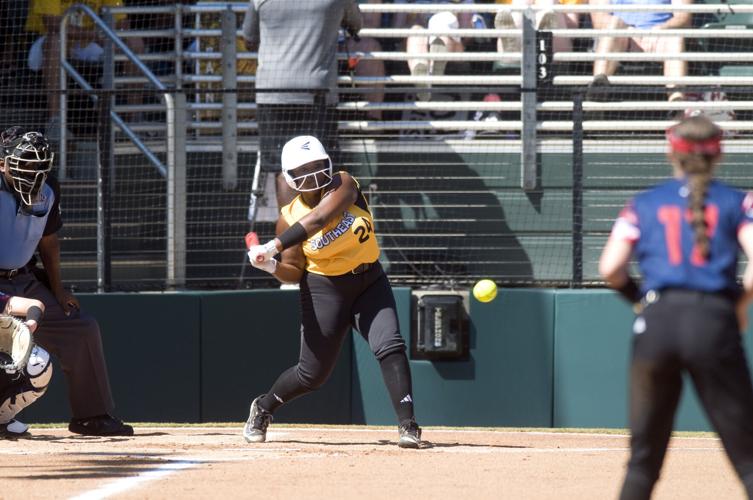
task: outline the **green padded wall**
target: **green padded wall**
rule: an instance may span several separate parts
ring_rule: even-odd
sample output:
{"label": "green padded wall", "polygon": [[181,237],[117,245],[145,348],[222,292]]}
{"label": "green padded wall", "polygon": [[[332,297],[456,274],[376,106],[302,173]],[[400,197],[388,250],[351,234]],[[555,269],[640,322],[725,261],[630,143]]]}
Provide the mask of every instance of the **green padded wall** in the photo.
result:
{"label": "green padded wall", "polygon": [[[628,377],[633,315],[628,306],[614,292],[603,290],[558,290],[556,294],[556,318],[554,324],[554,427],[603,427],[626,428],[628,411]],[[686,376],[683,394],[675,425],[676,430],[711,430],[691,383]],[[753,343],[750,330],[746,336],[746,345],[749,361]]]}
{"label": "green padded wall", "polygon": [[[113,394],[116,405],[115,414],[126,421],[199,422],[199,328],[199,313],[200,297],[196,295],[170,293],[166,294],[79,294],[82,309],[96,318],[100,325]],[[66,422],[70,416],[64,375],[56,362],[52,385],[46,395],[22,413],[29,422]]]}
{"label": "green padded wall", "polygon": [[[246,421],[251,400],[266,391],[283,371],[297,363],[300,345],[300,319],[299,292],[295,290],[261,290],[257,291],[204,293],[201,302],[202,357],[201,362],[201,421]],[[327,383],[319,390],[293,401],[275,413],[275,422],[350,423],[350,339],[346,339],[336,368]]]}
{"label": "green padded wall", "polygon": [[626,389],[629,351],[631,310],[615,298],[613,293],[604,291],[557,291],[556,296],[556,314],[554,324],[554,427],[625,427],[627,414]]}
{"label": "green padded wall", "polygon": [[[627,378],[633,314],[614,292],[597,290],[503,289],[496,300],[486,305],[470,299],[470,360],[460,362],[411,360],[417,416],[422,425],[569,427],[627,427]],[[205,421],[244,421],[251,398],[268,389],[279,374],[297,361],[299,342],[299,308],[297,291],[264,290],[236,292],[80,295],[83,308],[99,320],[116,404],[116,414],[128,421],[200,422]],[[365,342],[357,334],[355,340],[347,339],[332,378],[321,390],[292,402],[277,413],[276,421],[295,422],[394,424],[395,420],[378,365]],[[20,417],[30,422],[61,422],[70,419],[64,376],[58,368],[48,393]],[[710,428],[688,383],[675,428],[685,430],[705,430]],[[394,288],[400,323],[407,344],[410,340],[411,290]],[[753,350],[753,336],[749,331],[745,340],[748,353]]]}
{"label": "green padded wall", "polygon": [[[466,361],[439,361],[411,360],[417,419],[423,425],[500,426],[550,426],[552,421],[552,338],[554,311],[554,293],[550,290],[514,290],[500,290],[497,300],[484,305],[471,298],[470,360]],[[380,424],[395,424],[395,417],[376,361],[365,343],[358,340],[354,343],[353,383],[353,423]],[[396,287],[395,292],[403,337],[409,342],[410,290]]]}

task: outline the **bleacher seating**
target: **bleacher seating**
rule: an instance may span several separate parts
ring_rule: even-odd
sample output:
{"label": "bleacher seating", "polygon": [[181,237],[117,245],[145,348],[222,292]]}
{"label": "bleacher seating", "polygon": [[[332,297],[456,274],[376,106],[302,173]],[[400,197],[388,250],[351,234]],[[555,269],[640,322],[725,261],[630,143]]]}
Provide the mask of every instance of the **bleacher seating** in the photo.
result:
{"label": "bleacher seating", "polygon": [[[470,42],[466,52],[439,56],[450,60],[444,76],[410,76],[401,42],[410,31],[386,27],[364,30],[362,35],[375,37],[383,43],[380,53],[338,54],[342,60],[352,56],[385,60],[385,77],[367,78],[341,73],[340,133],[345,168],[357,174],[373,199],[391,277],[402,283],[465,282],[482,276],[513,284],[572,282],[571,244],[575,228],[566,207],[571,193],[572,117],[573,95],[584,93],[591,79],[593,31],[586,15],[590,6],[567,6],[585,13],[579,30],[556,30],[553,35],[574,38],[574,51],[554,54],[554,85],[537,89],[537,151],[547,157],[540,162],[536,189],[521,190],[520,152],[523,141],[521,86],[525,87],[518,64],[500,64],[494,42],[499,30],[469,30],[461,32]],[[224,287],[235,283],[244,256],[241,248],[257,146],[252,70],[238,72],[238,183],[229,190],[222,182],[222,104],[218,14],[226,5],[219,2],[155,7],[123,7],[116,12],[178,19],[152,28],[144,21],[137,32],[118,34],[158,40],[142,58],[166,86],[187,93],[187,287]],[[679,82],[668,82],[661,74],[661,58],[654,54],[626,54],[618,56],[628,62],[612,80],[613,94],[606,102],[585,101],[585,153],[600,154],[611,149],[651,155],[661,150],[664,130],[672,116],[688,109],[735,110],[736,116],[722,125],[735,133],[727,140],[744,145],[752,129],[753,94],[744,89],[753,82],[753,35],[748,24],[753,16],[751,3],[720,4],[699,4],[691,7],[703,13],[704,24],[687,31],[690,75]],[[163,288],[166,256],[165,183],[123,133],[117,133],[113,225],[113,258],[119,287]],[[62,180],[66,198],[65,275],[85,288],[94,282],[96,214],[92,207],[97,130],[77,129],[68,149],[69,178]],[[144,105],[118,104],[116,111],[158,157],[166,158],[164,107],[158,94],[146,89]],[[719,85],[728,90],[725,101],[666,102],[666,83],[704,90]],[[363,11],[388,12],[401,9],[472,9],[493,14],[502,4],[459,5],[361,4]],[[415,84],[431,82],[433,97],[428,103],[415,100]],[[384,103],[368,102],[368,90],[377,83],[387,86]],[[146,78],[117,75],[116,90],[135,84],[146,85]],[[585,237],[590,249],[598,247],[604,235],[603,223]],[[594,256],[586,255],[584,282],[595,279]],[[617,176],[598,180],[596,188],[618,189]],[[273,231],[271,220],[260,220],[256,227],[265,237]],[[382,120],[366,119],[366,109],[383,110]],[[260,275],[251,273],[243,286],[265,283]],[[238,60],[252,62],[256,55],[239,49]],[[246,4],[236,2],[232,6],[240,22]],[[554,173],[551,169],[564,162],[568,170]],[[44,116],[30,115],[41,127]],[[501,97],[484,100],[491,93]]]}

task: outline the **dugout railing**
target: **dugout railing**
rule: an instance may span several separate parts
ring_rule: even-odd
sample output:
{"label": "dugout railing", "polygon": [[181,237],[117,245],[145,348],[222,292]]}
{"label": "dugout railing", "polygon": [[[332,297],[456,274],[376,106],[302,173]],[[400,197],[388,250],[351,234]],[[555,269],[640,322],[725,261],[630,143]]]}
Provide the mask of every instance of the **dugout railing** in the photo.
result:
{"label": "dugout railing", "polygon": [[[749,30],[738,16],[753,15],[752,4],[699,4],[684,7],[660,6],[664,10],[688,10],[698,17],[695,27],[658,36],[683,35],[689,42],[684,54],[609,54],[604,56],[629,62],[613,77],[607,103],[584,98],[596,55],[591,52],[593,37],[640,34],[639,32],[591,30],[586,15],[594,6],[555,6],[553,10],[583,13],[579,28],[551,30],[552,36],[574,39],[573,50],[551,54],[552,80],[539,82],[534,10],[528,10],[521,30],[471,29],[436,31],[385,26],[363,29],[360,36],[381,41],[382,50],[350,52],[340,49],[340,60],[380,60],[386,65],[384,76],[360,76],[345,70],[340,74],[339,130],[343,167],[357,174],[372,201],[388,271],[395,282],[418,286],[457,286],[486,276],[508,285],[578,285],[598,283],[594,258],[616,209],[634,190],[661,174],[662,135],[677,113],[701,111],[715,116],[729,133],[725,146],[734,153],[733,183],[743,186],[752,178],[740,166],[746,162],[753,105],[748,87],[753,82]],[[111,13],[150,20],[117,35],[161,41],[139,56],[171,93],[185,96],[186,205],[185,278],[177,287],[214,288],[236,286],[243,256],[242,246],[257,150],[253,64],[256,54],[246,52],[236,37],[245,4],[205,4],[112,9]],[[163,180],[156,178],[135,143],[118,131],[113,142],[113,289],[164,289],[167,283],[168,238],[163,214],[169,204]],[[93,287],[96,266],[96,214],[91,201],[96,182],[90,153],[101,144],[96,133],[75,131],[67,143],[67,178],[62,181],[67,204],[63,249],[66,278],[84,289]],[[159,158],[166,154],[165,108],[152,91],[142,90],[143,100],[135,105],[120,99],[114,110]],[[408,35],[462,35],[468,49],[462,53],[425,53],[427,59],[449,61],[444,75],[411,76],[404,61],[412,57],[400,44]],[[505,5],[434,4],[430,5],[363,4],[361,10],[389,15],[401,12],[469,11],[489,20]],[[110,92],[122,96],[147,83],[145,78],[116,71]],[[689,75],[676,80],[661,76],[657,64],[670,57],[689,61]],[[494,46],[496,36],[521,36],[522,54],[506,54],[504,64]],[[271,235],[274,206],[261,212],[257,227],[263,236]],[[673,85],[694,98],[668,102],[665,86]],[[265,286],[271,283],[254,271],[245,276],[241,286]],[[383,102],[369,101],[375,89],[385,91]],[[416,91],[432,94],[429,101],[417,100]],[[366,118],[369,112],[381,112],[382,119]],[[114,64],[123,65],[124,57],[116,52]],[[583,189],[577,189],[579,160]],[[631,10],[626,5],[600,9]],[[583,105],[574,112],[575,95]],[[575,141],[573,130],[584,132]],[[151,22],[162,16],[163,26]]]}

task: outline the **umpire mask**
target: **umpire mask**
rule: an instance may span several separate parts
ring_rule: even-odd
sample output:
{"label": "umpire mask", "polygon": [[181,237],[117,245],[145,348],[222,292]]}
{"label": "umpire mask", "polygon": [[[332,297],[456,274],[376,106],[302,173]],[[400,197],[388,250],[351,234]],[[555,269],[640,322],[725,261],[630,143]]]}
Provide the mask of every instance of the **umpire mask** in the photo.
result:
{"label": "umpire mask", "polygon": [[[312,136],[298,136],[287,142],[282,149],[281,160],[282,173],[288,185],[297,192],[315,191],[327,186],[332,180],[332,162],[320,141]],[[316,165],[311,169],[308,164]]]}
{"label": "umpire mask", "polygon": [[21,201],[24,205],[29,206],[36,202],[40,192],[52,167],[54,155],[45,137],[37,132],[28,132],[13,136],[13,134],[5,135],[12,130],[8,129],[0,137],[2,142],[4,165],[11,179],[11,183]]}

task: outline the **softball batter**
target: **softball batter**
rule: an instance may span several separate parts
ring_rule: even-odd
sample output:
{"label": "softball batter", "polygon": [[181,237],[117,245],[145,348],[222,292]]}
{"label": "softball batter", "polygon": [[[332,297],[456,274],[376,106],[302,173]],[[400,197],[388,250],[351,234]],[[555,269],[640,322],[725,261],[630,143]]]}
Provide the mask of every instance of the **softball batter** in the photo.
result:
{"label": "softball batter", "polygon": [[[753,266],[747,265],[741,290],[736,281],[738,247],[742,247],[750,262],[753,256],[753,194],[740,192],[713,179],[713,172],[721,158],[721,130],[704,116],[687,118],[667,132],[674,178],[636,196],[621,213],[614,226],[600,260],[600,273],[609,284],[635,305],[639,314],[635,321],[630,380],[631,455],[621,493],[621,499],[648,499],[660,473],[682,388],[682,373],[687,373],[693,382],[701,402],[749,496],[753,499],[753,389],[740,335],[747,323],[747,306],[753,296]],[[627,267],[631,254],[635,255],[644,279],[641,291],[628,273]]]}
{"label": "softball batter", "polygon": [[[420,446],[421,429],[415,423],[411,376],[404,343],[399,330],[394,299],[389,282],[378,260],[380,250],[376,239],[371,213],[357,182],[346,172],[333,173],[331,160],[319,140],[311,136],[299,136],[288,141],[283,148],[281,158],[283,177],[298,194],[292,202],[282,208],[277,227],[277,237],[263,245],[252,246],[248,253],[251,264],[274,275],[282,283],[300,283],[302,320],[300,357],[298,364],[283,372],[267,393],[253,400],[243,435],[248,442],[263,442],[274,411],[282,405],[323,385],[334,368],[343,340],[352,327],[361,333],[379,362],[385,383],[399,421],[399,447],[415,448]],[[272,258],[279,252],[282,256],[281,262]]]}

